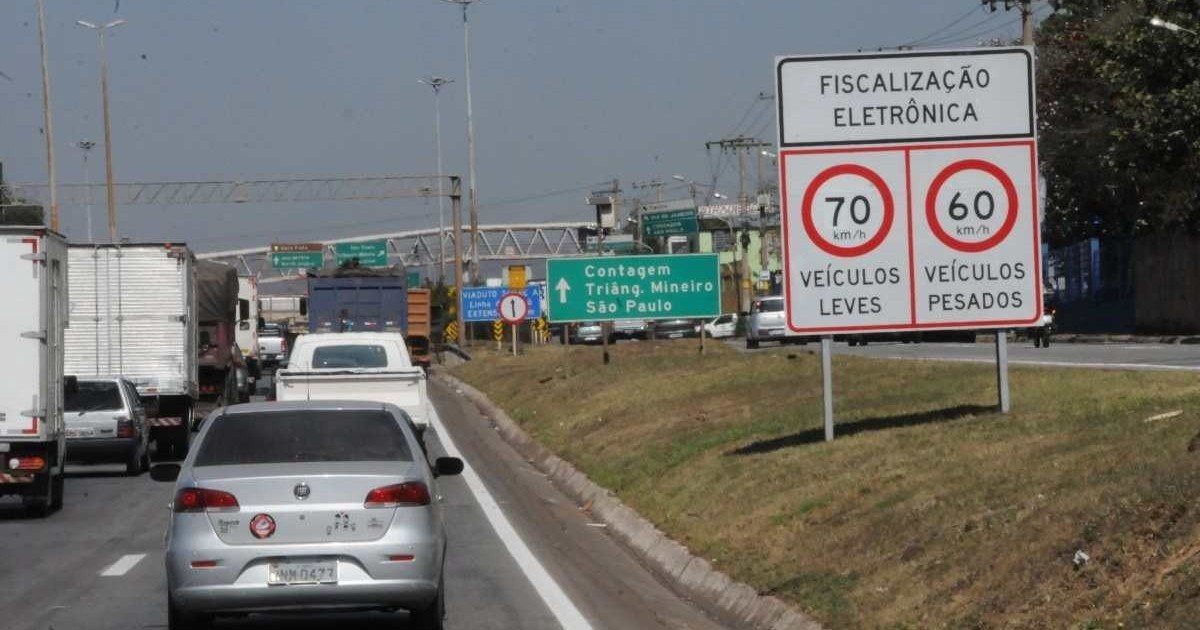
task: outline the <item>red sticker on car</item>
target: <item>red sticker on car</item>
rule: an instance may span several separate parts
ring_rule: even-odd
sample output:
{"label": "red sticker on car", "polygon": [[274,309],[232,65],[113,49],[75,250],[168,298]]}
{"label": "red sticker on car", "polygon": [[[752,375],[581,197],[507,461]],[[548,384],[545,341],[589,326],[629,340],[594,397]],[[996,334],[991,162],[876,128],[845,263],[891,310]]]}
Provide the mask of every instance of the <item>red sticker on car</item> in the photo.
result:
{"label": "red sticker on car", "polygon": [[276,531],[276,522],[269,514],[261,513],[254,516],[249,523],[249,527],[252,534],[257,538],[261,539],[270,537]]}

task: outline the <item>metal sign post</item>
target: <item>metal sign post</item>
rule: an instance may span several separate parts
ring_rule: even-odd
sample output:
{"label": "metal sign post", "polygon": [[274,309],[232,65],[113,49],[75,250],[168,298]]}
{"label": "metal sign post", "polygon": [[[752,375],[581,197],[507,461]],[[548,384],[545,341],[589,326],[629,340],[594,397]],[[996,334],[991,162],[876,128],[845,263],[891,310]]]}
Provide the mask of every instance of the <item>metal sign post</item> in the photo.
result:
{"label": "metal sign post", "polygon": [[518,324],[511,324],[512,343],[512,353],[514,357],[518,355]]}
{"label": "metal sign post", "polygon": [[1007,330],[996,330],[995,346],[996,356],[998,400],[1001,413],[1009,413],[1011,406],[1008,367]]}
{"label": "metal sign post", "polygon": [[833,392],[832,358],[832,336],[825,335],[821,337],[821,352],[823,395],[823,412],[825,441],[832,441],[834,437]]}

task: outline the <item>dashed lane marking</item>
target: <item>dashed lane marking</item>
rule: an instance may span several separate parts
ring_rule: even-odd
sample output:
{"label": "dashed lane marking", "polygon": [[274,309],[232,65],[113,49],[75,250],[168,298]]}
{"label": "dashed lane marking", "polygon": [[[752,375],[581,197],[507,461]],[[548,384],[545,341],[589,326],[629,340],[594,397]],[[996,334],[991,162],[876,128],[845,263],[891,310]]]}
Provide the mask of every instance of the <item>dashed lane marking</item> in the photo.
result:
{"label": "dashed lane marking", "polygon": [[122,557],[102,571],[100,575],[104,577],[118,577],[123,576],[135,567],[140,561],[146,557],[146,554],[129,554]]}

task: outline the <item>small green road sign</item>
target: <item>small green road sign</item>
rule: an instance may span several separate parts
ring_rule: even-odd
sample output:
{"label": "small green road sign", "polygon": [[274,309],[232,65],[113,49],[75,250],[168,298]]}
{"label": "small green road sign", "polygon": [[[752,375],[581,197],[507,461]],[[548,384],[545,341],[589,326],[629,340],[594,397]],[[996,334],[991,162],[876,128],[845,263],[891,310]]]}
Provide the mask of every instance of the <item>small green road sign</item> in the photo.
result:
{"label": "small green road sign", "polygon": [[695,208],[672,210],[657,212],[643,212],[641,219],[643,223],[643,237],[659,237],[697,233],[699,228],[697,217],[697,212]]}
{"label": "small green road sign", "polygon": [[354,259],[358,259],[359,265],[366,267],[389,267],[387,251],[387,244],[385,240],[369,241],[334,244],[336,264],[340,266]]}
{"label": "small green road sign", "polygon": [[271,266],[276,269],[321,269],[324,264],[324,247],[319,243],[279,243],[271,245],[269,255]]}
{"label": "small green road sign", "polygon": [[421,282],[421,277],[419,271],[408,271],[406,275],[407,277],[407,286],[410,288],[416,288],[420,286]]}
{"label": "small green road sign", "polygon": [[652,319],[713,317],[720,314],[720,288],[718,254],[688,254],[684,255],[611,256],[547,259],[547,298],[550,322],[593,321],[627,319]]}

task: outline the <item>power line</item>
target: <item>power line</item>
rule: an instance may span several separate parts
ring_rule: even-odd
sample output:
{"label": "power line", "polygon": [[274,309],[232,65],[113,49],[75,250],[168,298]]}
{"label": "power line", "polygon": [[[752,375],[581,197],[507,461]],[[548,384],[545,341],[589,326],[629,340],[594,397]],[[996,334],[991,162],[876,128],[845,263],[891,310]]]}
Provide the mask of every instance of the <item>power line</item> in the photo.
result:
{"label": "power line", "polygon": [[951,40],[957,38],[964,37],[964,33],[970,32],[991,22],[992,26],[987,30],[995,30],[995,20],[1003,14],[992,13],[988,13],[983,19],[962,27],[952,32],[935,39],[921,42],[920,46],[925,46],[938,45],[945,40]]}
{"label": "power line", "polygon": [[918,39],[912,40],[899,45],[898,47],[912,46],[917,45],[938,35],[944,32],[960,23],[977,11],[981,7],[973,7],[956,19],[942,27]]}
{"label": "power line", "polygon": [[1019,17],[1014,20],[1008,21],[979,30],[966,35],[955,36],[945,39],[941,39],[924,43],[921,45],[925,47],[934,46],[941,46],[963,42],[978,38],[983,36],[1021,23],[1021,18]]}

